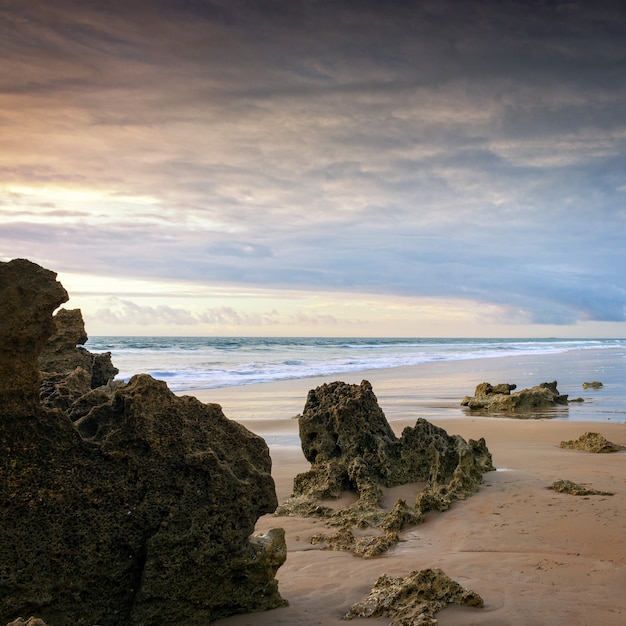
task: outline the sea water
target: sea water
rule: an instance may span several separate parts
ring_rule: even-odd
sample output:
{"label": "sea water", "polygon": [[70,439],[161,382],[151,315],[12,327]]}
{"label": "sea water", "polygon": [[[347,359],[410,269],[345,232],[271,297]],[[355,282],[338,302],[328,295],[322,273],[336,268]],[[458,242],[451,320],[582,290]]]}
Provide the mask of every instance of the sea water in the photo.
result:
{"label": "sea water", "polygon": [[[518,339],[346,338],[190,337],[100,336],[90,338],[86,346],[92,352],[111,352],[114,365],[120,370],[117,379],[127,380],[134,374],[147,373],[160,380],[164,380],[173,392],[187,392],[200,389],[214,389],[317,376],[332,377],[371,370],[381,370],[436,362],[440,363],[476,360],[476,370],[497,376],[508,371],[499,369],[498,358],[521,356],[524,366],[510,379],[487,379],[491,382],[516,382],[520,388],[559,378],[559,391],[569,394],[571,398],[584,394],[580,386],[583,380],[599,380],[606,384],[601,393],[587,393],[589,399],[582,405],[574,404],[561,416],[568,419],[626,421],[626,378],[623,373],[626,362],[626,339]],[[566,355],[558,372],[536,370],[532,364],[546,361],[540,357],[547,354]],[[472,394],[473,388],[468,380],[468,388],[458,391],[461,397],[446,405],[458,407],[463,394]],[[424,392],[430,401],[433,389],[429,388]],[[416,387],[415,400],[419,403],[419,391]]]}
{"label": "sea water", "polygon": [[595,349],[616,349],[626,354],[626,339],[467,339],[321,338],[212,337],[90,337],[86,347],[93,352],[111,351],[114,365],[120,370],[118,378],[126,380],[135,373],[147,373],[158,379],[166,381],[173,391],[216,388],[319,376],[326,376],[377,369],[386,369],[424,363],[493,358],[509,356],[550,354]]}

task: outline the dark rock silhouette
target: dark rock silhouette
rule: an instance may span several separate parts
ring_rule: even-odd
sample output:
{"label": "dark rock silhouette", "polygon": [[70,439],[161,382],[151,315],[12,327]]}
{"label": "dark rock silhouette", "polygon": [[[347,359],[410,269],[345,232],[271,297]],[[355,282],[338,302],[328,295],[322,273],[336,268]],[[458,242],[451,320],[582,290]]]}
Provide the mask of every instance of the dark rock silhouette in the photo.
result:
{"label": "dark rock silhouette", "polygon": [[69,410],[73,404],[92,389],[105,386],[111,382],[119,370],[112,365],[110,352],[94,354],[81,346],[88,340],[81,311],[77,309],[70,310],[60,309],[53,319],[55,331],[44,346],[38,360],[42,378],[40,399],[46,408],[58,408],[65,411]]}
{"label": "dark rock silhouette", "polygon": [[56,280],[56,274],[22,259],[17,259],[0,265],[0,396],[2,400],[0,411],[11,416],[29,415],[39,410],[40,375],[38,357],[48,338],[56,331],[51,312],[68,299],[67,291]]}
{"label": "dark rock silhouette", "polygon": [[[57,329],[51,314],[68,296],[53,273],[23,259],[0,264],[0,536],[0,624],[31,614],[55,626],[203,624],[231,614],[272,608],[286,604],[278,593],[275,574],[286,554],[283,531],[277,528],[263,536],[251,537],[258,516],[274,511],[277,504],[268,449],[263,440],[224,416],[220,406],[172,394],[164,383],[140,374],[127,383],[88,391],[95,399],[83,403],[75,424],[60,408],[47,409],[40,404],[39,352]],[[73,371],[89,372],[79,363]]]}
{"label": "dark rock silhouette", "polygon": [[506,384],[492,385],[485,381],[476,387],[474,396],[466,396],[460,404],[472,410],[479,410],[491,413],[513,413],[568,404],[568,396],[559,393],[557,387],[557,381],[545,382],[537,386],[517,392],[511,393],[517,386],[513,384]]}
{"label": "dark rock silhouette", "polygon": [[[427,511],[447,509],[454,500],[463,499],[477,490],[484,472],[494,469],[484,440],[466,442],[459,436],[454,436],[422,419],[418,419],[414,427],[405,428],[400,438],[396,437],[388,423],[368,381],[363,381],[359,386],[339,382],[325,384],[309,392],[299,426],[302,449],[311,466],[309,471],[295,477],[292,497],[279,507],[277,515],[319,516],[326,519],[328,524],[341,527],[335,536],[318,535],[313,538],[314,543],[324,542],[331,548],[349,550],[360,556],[370,557],[383,552],[399,540],[398,531],[407,525],[419,523]],[[384,489],[409,483],[426,483],[426,487],[417,494],[413,506],[399,499],[389,511],[380,505]],[[339,497],[345,491],[355,492],[359,497],[356,503],[336,511],[324,503],[324,499]],[[376,528],[374,535],[354,534],[355,529]]]}

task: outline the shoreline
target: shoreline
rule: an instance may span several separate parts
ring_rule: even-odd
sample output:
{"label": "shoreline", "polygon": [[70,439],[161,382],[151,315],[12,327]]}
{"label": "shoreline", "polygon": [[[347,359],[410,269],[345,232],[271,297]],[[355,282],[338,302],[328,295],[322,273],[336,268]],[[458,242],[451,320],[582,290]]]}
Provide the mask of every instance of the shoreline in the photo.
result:
{"label": "shoreline", "polygon": [[[346,622],[341,619],[353,603],[363,600],[380,574],[406,576],[413,570],[436,567],[485,599],[483,609],[450,606],[437,614],[440,626],[484,625],[621,625],[626,620],[626,598],[622,592],[626,583],[626,452],[596,454],[561,449],[558,444],[593,430],[613,442],[626,445],[625,417],[620,411],[611,419],[584,420],[585,411],[597,414],[602,396],[581,389],[583,380],[612,380],[611,357],[599,352],[574,361],[565,354],[437,363],[384,370],[373,370],[344,376],[303,379],[183,393],[221,404],[225,415],[264,437],[269,445],[279,503],[290,495],[295,475],[310,468],[300,449],[296,416],[302,411],[308,390],[333,379],[356,383],[365,378],[371,382],[380,405],[397,435],[420,416],[464,439],[485,437],[497,471],[486,473],[479,492],[442,513],[428,515],[425,523],[402,531],[402,541],[383,556],[367,560],[311,545],[308,538],[326,528],[316,519],[264,516],[257,522],[256,533],[282,526],[286,533],[288,556],[277,575],[280,593],[290,606],[267,612],[234,616],[217,621],[215,626],[340,626]],[[480,381],[518,383],[518,389],[556,378],[561,391],[570,386],[591,399],[576,408],[576,419],[514,419],[465,415],[459,403]],[[571,480],[616,495],[583,497],[557,493],[546,488],[558,479]],[[609,383],[605,395],[614,404],[621,397]],[[362,624],[388,625],[389,619],[369,619]]]}
{"label": "shoreline", "polygon": [[[517,384],[517,390],[557,379],[560,392],[567,394],[572,398],[583,397],[586,402],[570,404],[565,411],[560,411],[548,417],[573,421],[626,421],[626,384],[622,375],[622,367],[626,365],[626,353],[622,350],[590,350],[550,354],[522,355],[452,361],[431,362],[394,368],[368,370],[337,375],[302,378],[246,385],[181,391],[176,395],[192,395],[204,402],[221,404],[226,416],[241,422],[256,432],[256,427],[263,427],[263,420],[271,422],[289,420],[302,411],[309,390],[323,384],[337,380],[356,384],[368,379],[389,422],[422,417],[429,420],[470,417],[459,404],[464,396],[473,394],[476,385],[485,381],[496,384],[504,382]],[[601,380],[606,386],[599,391],[582,388],[582,383],[591,380]]]}

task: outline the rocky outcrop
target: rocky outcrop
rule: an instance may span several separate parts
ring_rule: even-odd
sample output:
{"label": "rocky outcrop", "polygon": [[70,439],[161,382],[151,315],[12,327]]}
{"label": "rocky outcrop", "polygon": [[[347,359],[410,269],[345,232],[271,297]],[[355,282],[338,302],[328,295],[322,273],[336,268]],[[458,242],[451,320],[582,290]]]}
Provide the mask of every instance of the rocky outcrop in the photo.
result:
{"label": "rocky outcrop", "polygon": [[[360,556],[369,557],[383,552],[399,540],[398,533],[404,526],[419,523],[427,511],[447,509],[454,500],[463,499],[477,490],[484,472],[494,470],[491,457],[484,440],[467,442],[459,436],[454,436],[422,419],[418,419],[414,427],[407,427],[399,439],[395,436],[380,407],[369,382],[364,381],[359,385],[351,385],[341,382],[326,384],[309,392],[303,413],[298,419],[302,450],[311,467],[309,471],[295,477],[292,497],[279,507],[276,514],[323,517],[330,526],[338,526],[339,530],[334,536],[318,535],[312,540],[332,548],[350,550]],[[416,499],[412,505],[400,499],[388,511],[381,506],[383,489],[410,483],[426,483],[425,488],[416,488]],[[358,500],[348,507],[337,510],[325,504],[324,499],[337,499],[345,490],[358,494]],[[367,535],[362,531],[367,528],[373,529],[373,534]]]}
{"label": "rocky outcrop", "polygon": [[595,381],[591,382],[583,382],[581,386],[585,389],[600,389],[604,386],[602,382],[598,381]]}
{"label": "rocky outcrop", "polygon": [[53,273],[22,259],[0,265],[0,483],[0,624],[32,614],[52,625],[94,626],[175,624],[204,625],[223,616],[278,607],[285,604],[278,592],[275,574],[286,555],[283,531],[277,528],[260,537],[251,537],[258,516],[274,511],[277,504],[268,449],[263,440],[224,416],[220,406],[172,394],[165,384],[142,374],[105,392],[89,391],[101,400],[85,402],[75,424],[61,409],[48,410],[40,405],[38,353],[55,330],[51,314],[68,296]]}
{"label": "rocky outcrop", "polygon": [[483,607],[484,603],[480,595],[463,587],[459,583],[449,578],[441,569],[427,569],[413,572],[404,578],[393,577],[385,574],[380,577],[365,600],[353,605],[344,618],[348,620],[361,617],[380,617],[391,618],[391,626],[430,626],[437,624],[436,613],[450,604],[455,604],[473,607]]}
{"label": "rocky outcrop", "polygon": [[42,378],[41,383],[40,398],[46,408],[58,408],[64,411],[70,410],[72,404],[93,389],[108,385],[113,379],[119,370],[112,365],[110,352],[94,354],[81,346],[88,340],[81,311],[77,309],[70,310],[60,309],[53,319],[55,331],[44,346],[38,360]]}
{"label": "rocky outcrop", "polygon": [[614,493],[605,491],[598,490],[586,487],[568,480],[559,479],[547,488],[553,490],[559,493],[564,493],[572,495],[581,496],[597,495],[610,496],[614,495]]}
{"label": "rocky outcrop", "polygon": [[569,396],[558,393],[557,382],[544,382],[537,386],[517,392],[511,393],[517,385],[507,383],[495,385],[485,382],[478,385],[475,390],[474,396],[466,396],[460,404],[471,410],[484,411],[490,413],[511,413],[520,412],[563,405],[567,405]]}
{"label": "rocky outcrop", "polygon": [[565,449],[572,449],[595,453],[607,453],[620,451],[626,449],[626,447],[609,441],[605,437],[598,433],[586,432],[575,440],[563,441],[558,446]]}
{"label": "rocky outcrop", "polygon": [[68,300],[68,295],[62,285],[56,281],[56,274],[22,259],[18,259],[5,263],[0,263],[0,359],[0,397],[2,401],[0,411],[15,416],[31,414],[39,409],[39,397],[40,377],[38,357],[48,338],[55,330],[52,313],[58,306]]}

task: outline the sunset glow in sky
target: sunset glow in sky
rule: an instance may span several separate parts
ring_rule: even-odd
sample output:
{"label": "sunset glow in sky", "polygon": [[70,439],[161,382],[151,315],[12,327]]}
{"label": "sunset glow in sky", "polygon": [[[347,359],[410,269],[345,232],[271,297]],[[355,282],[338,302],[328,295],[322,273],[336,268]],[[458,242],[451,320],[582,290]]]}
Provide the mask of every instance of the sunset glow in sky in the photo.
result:
{"label": "sunset glow in sky", "polygon": [[535,336],[626,337],[626,3],[565,0],[292,1],[202,0],[68,1],[10,0],[0,4],[0,261],[23,256],[56,272],[70,294],[69,308],[81,308],[89,335]]}

